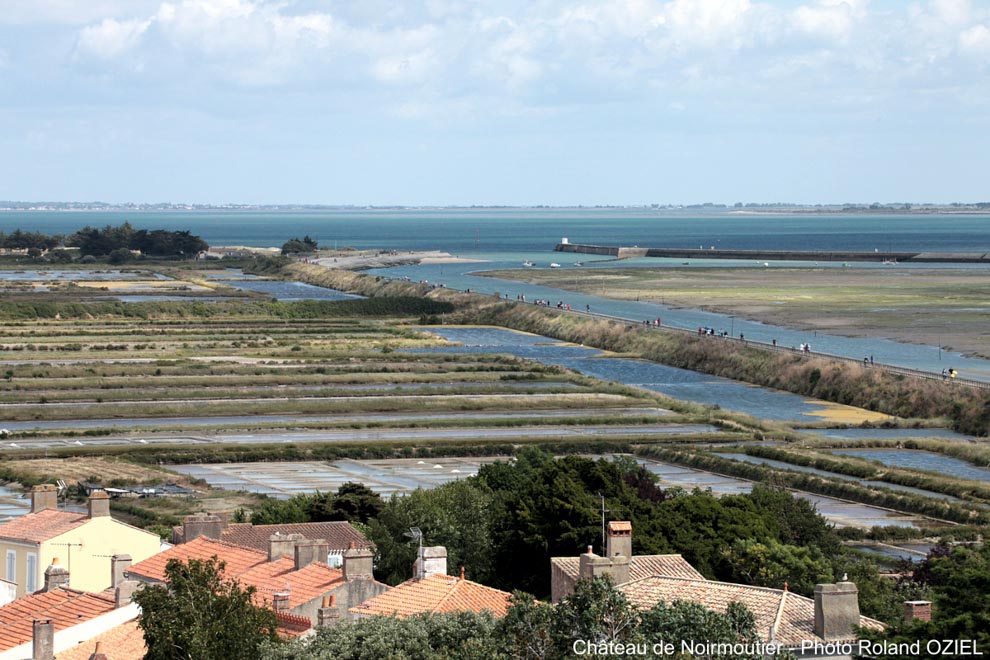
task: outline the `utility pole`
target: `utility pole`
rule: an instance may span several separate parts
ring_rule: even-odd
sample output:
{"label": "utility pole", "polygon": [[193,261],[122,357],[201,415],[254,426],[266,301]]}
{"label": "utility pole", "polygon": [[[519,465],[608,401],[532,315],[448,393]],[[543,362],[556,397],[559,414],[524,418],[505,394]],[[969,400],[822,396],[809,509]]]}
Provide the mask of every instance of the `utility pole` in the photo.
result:
{"label": "utility pole", "polygon": [[612,511],[605,508],[605,498],[603,494],[599,493],[601,504],[600,515],[601,513],[601,535],[602,533],[601,551],[602,555],[606,555],[606,514]]}

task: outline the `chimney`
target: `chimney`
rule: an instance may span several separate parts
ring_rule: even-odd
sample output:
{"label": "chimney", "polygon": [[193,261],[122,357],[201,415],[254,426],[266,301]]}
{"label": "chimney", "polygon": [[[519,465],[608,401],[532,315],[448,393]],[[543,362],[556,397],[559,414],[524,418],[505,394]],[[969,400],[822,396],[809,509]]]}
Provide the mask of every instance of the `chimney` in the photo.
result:
{"label": "chimney", "polygon": [[32,631],[33,633],[32,656],[32,660],[54,660],[54,624],[52,619],[39,619],[33,621]]}
{"label": "chimney", "polygon": [[297,542],[305,540],[305,537],[301,534],[285,534],[277,533],[269,537],[268,554],[268,562],[274,561],[283,556],[295,557],[294,548]]}
{"label": "chimney", "polygon": [[44,484],[34,486],[31,491],[31,513],[35,513],[47,509],[57,509],[57,498],[58,492],[56,486],[51,484]]}
{"label": "chimney", "polygon": [[314,562],[320,562],[326,564],[328,560],[329,550],[329,545],[326,540],[320,539],[315,540],[304,540],[296,542],[294,548],[295,570],[300,570],[305,567]]}
{"label": "chimney", "polygon": [[445,546],[435,546],[431,547],[420,547],[418,550],[418,555],[413,567],[413,576],[416,578],[423,578],[435,575],[447,575],[447,552]]}
{"label": "chimney", "polygon": [[183,532],[184,542],[187,543],[201,536],[216,540],[220,540],[222,536],[223,526],[222,520],[219,516],[211,515],[204,513],[198,513],[186,517],[183,522]]}
{"label": "chimney", "polygon": [[116,587],[126,579],[125,572],[132,566],[132,557],[127,554],[116,554],[111,556],[111,587]]}
{"label": "chimney", "polygon": [[61,587],[69,587],[70,577],[68,570],[64,567],[58,564],[58,557],[52,559],[53,560],[51,565],[44,571],[44,592],[48,592]]}
{"label": "chimney", "polygon": [[373,552],[368,548],[357,548],[356,543],[352,540],[349,545],[349,547],[343,554],[343,573],[346,580],[350,581],[354,579],[373,579]]}
{"label": "chimney", "polygon": [[109,495],[104,490],[95,490],[90,495],[88,501],[88,513],[90,518],[106,517],[110,517],[110,504]]}
{"label": "chimney", "polygon": [[138,580],[124,580],[118,584],[114,590],[114,597],[115,609],[123,607],[131,603],[135,592],[140,588],[141,584]]}
{"label": "chimney", "polygon": [[101,647],[101,642],[97,641],[95,647],[94,652],[90,655],[88,660],[109,660],[107,655],[102,652]]}
{"label": "chimney", "polygon": [[630,565],[631,559],[627,556],[600,557],[592,552],[592,547],[588,545],[588,551],[580,556],[579,563],[579,579],[588,579],[607,575],[611,576],[613,583],[619,585],[628,582],[630,578]]}
{"label": "chimney", "polygon": [[631,522],[627,521],[612,521],[608,523],[608,528],[606,550],[606,556],[610,558],[615,556],[632,557],[632,529]]}
{"label": "chimney", "polygon": [[290,594],[285,592],[281,593],[277,593],[273,595],[272,608],[276,613],[284,612],[288,611]]}
{"label": "chimney", "polygon": [[826,641],[849,639],[853,637],[853,628],[861,623],[858,600],[858,591],[855,584],[847,581],[841,581],[835,584],[819,584],[814,587],[814,634]]}
{"label": "chimney", "polygon": [[336,606],[336,598],[333,594],[329,596],[323,596],[322,605],[317,612],[317,628],[323,628],[335,626],[339,622],[340,612]]}
{"label": "chimney", "polygon": [[932,601],[904,601],[904,620],[907,622],[918,620],[927,622],[931,620],[932,612]]}

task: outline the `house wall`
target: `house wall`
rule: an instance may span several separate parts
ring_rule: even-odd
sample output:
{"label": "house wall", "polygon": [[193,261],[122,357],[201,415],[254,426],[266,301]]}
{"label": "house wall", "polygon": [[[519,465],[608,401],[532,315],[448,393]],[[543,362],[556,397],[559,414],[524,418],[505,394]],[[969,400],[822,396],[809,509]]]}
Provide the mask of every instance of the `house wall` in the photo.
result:
{"label": "house wall", "polygon": [[[363,579],[356,579],[345,583],[325,594],[334,596],[336,600],[335,607],[339,612],[341,621],[359,618],[349,614],[347,610],[362,603],[367,600],[388,590],[388,586],[373,580]],[[315,627],[317,624],[317,613],[322,604],[322,596],[290,610],[290,613],[308,617]]]}
{"label": "house wall", "polygon": [[[0,540],[0,578],[16,584],[15,591],[15,597],[19,598],[27,593],[27,573],[28,555],[33,553],[37,558],[35,578],[36,588],[40,589],[43,585],[42,553],[38,544],[21,543],[4,540]],[[7,575],[7,554],[11,551],[15,553],[15,576]]]}
{"label": "house wall", "polygon": [[[98,592],[111,586],[111,556],[115,554],[129,554],[135,564],[158,553],[161,547],[160,536],[117,521],[108,516],[101,516],[90,520],[85,524],[43,543],[39,565],[42,573],[52,562],[53,558],[58,557],[60,564],[69,570],[71,587],[80,590]],[[39,583],[39,588],[43,588],[43,578]]]}

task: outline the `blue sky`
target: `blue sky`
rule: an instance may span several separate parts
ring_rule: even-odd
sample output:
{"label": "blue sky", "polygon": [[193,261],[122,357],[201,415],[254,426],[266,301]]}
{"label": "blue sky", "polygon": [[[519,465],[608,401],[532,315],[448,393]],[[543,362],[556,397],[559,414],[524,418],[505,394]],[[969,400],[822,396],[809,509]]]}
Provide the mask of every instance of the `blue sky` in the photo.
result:
{"label": "blue sky", "polygon": [[990,1],[942,0],[907,1],[607,0],[454,1],[158,0],[0,0],[0,199],[353,204],[611,204],[776,201],[804,202],[971,201],[990,199]]}

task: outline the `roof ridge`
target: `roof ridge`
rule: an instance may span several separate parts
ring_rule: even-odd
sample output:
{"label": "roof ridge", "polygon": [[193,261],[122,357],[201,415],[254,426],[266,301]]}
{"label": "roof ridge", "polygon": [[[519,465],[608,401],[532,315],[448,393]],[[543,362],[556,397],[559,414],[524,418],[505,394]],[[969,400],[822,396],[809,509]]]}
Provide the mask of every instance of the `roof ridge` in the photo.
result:
{"label": "roof ridge", "polygon": [[[725,586],[738,588],[758,590],[763,592],[772,593],[780,593],[784,590],[774,588],[713,580],[701,580],[694,578],[686,578],[674,576],[656,575],[651,575],[624,583],[623,586],[646,580],[656,579],[675,580],[684,582],[701,583],[709,585]],[[811,601],[812,599],[796,594],[791,594],[798,598]]]}
{"label": "roof ridge", "polygon": [[779,629],[785,607],[786,599],[789,593],[785,584],[785,589],[782,591],[775,618],[774,623],[770,626],[768,643],[771,644],[775,643],[777,632]]}
{"label": "roof ridge", "polygon": [[438,612],[440,607],[451,597],[458,588],[462,582],[466,582],[468,580],[456,577],[435,575],[429,577],[451,577],[454,581],[449,584],[449,588],[447,592],[436,604],[430,611],[434,613]]}

